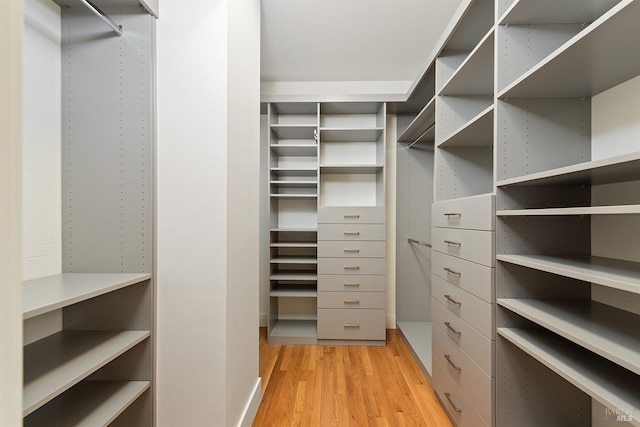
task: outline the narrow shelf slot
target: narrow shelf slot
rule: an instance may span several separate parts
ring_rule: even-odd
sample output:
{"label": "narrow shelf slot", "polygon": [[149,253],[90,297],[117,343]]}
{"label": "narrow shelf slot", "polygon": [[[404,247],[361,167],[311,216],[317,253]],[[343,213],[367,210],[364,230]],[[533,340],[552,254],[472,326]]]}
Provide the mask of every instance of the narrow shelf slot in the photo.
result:
{"label": "narrow shelf slot", "polygon": [[617,215],[640,214],[640,205],[617,205],[613,206],[596,206],[578,207],[556,208],[528,209],[506,210],[500,210],[496,211],[496,216],[551,216],[574,215]]}
{"label": "narrow shelf slot", "polygon": [[597,257],[584,258],[544,256],[540,255],[497,255],[497,260],[533,269],[588,282],[640,295],[640,263]]}
{"label": "narrow shelf slot", "polygon": [[318,151],[318,146],[314,144],[270,144],[270,149],[282,156],[303,156],[305,157],[316,156]]}
{"label": "narrow shelf slot", "polygon": [[281,193],[273,194],[274,193],[270,194],[270,197],[277,198],[316,198],[318,197],[317,193],[311,193],[307,194],[303,193],[297,194],[285,194]]}
{"label": "narrow shelf slot", "polygon": [[375,174],[383,169],[383,165],[362,165],[353,164],[349,165],[320,165],[321,173],[328,174]]}
{"label": "narrow shelf slot", "polygon": [[302,272],[291,272],[283,273],[285,272],[280,272],[271,275],[269,280],[276,281],[317,281],[317,273],[307,272],[308,273]]}
{"label": "narrow shelf slot", "polygon": [[65,273],[23,282],[23,319],[27,319],[104,294],[151,279],[151,274],[101,273]]}
{"label": "narrow shelf slot", "polygon": [[317,227],[278,227],[274,228],[271,228],[270,231],[273,232],[294,233],[298,233],[317,232]]}
{"label": "narrow shelf slot", "polygon": [[384,128],[380,127],[373,128],[320,128],[320,142],[360,142],[377,141],[382,134]]}
{"label": "narrow shelf slot", "polygon": [[406,130],[398,137],[398,142],[406,142],[411,143],[416,141],[428,130],[435,124],[435,96],[429,100],[429,101],[408,126]]}
{"label": "narrow shelf slot", "polygon": [[303,180],[272,180],[269,184],[276,186],[301,187],[313,187],[317,186],[318,182],[317,180],[307,180],[309,181]]}
{"label": "narrow shelf slot", "polygon": [[[638,394],[637,382],[629,371],[616,365],[557,336],[541,330],[531,330],[511,328],[497,328],[498,334],[563,378],[579,389],[609,408],[640,408],[640,398]],[[634,417],[633,426],[640,426],[640,418]]]}
{"label": "narrow shelf slot", "polygon": [[583,347],[635,373],[640,375],[640,341],[637,336],[640,329],[640,316],[596,302],[588,300],[566,301],[556,300],[516,299],[497,299],[498,304]]}
{"label": "narrow shelf slot", "polygon": [[270,259],[270,263],[275,264],[317,264],[317,258],[313,257],[302,257],[278,257]]}
{"label": "narrow shelf slot", "polygon": [[146,331],[64,331],[40,340],[24,348],[24,376],[23,415],[26,416],[64,392],[88,376],[150,336],[150,332]]}
{"label": "narrow shelf slot", "polygon": [[493,139],[493,127],[494,107],[492,104],[474,117],[468,122],[438,144],[439,147],[460,146],[487,146],[487,141],[491,142]]}
{"label": "narrow shelf slot", "polygon": [[317,128],[317,124],[271,124],[270,128],[279,139],[307,139],[314,140],[314,132]]}
{"label": "narrow shelf slot", "polygon": [[315,242],[274,242],[270,244],[270,247],[275,248],[317,248],[318,244]]}
{"label": "narrow shelf slot", "polygon": [[112,422],[132,403],[150,387],[150,381],[83,381],[56,399],[25,418],[24,427],[63,427],[72,425],[76,427],[106,427]]}
{"label": "narrow shelf slot", "polygon": [[270,297],[278,297],[299,298],[317,298],[317,291],[308,289],[275,289],[270,292]]}

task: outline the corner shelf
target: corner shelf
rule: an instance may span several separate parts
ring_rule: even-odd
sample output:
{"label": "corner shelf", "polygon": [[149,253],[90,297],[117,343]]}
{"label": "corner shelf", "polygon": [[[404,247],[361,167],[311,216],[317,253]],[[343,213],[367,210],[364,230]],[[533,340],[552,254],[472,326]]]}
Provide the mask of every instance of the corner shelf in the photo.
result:
{"label": "corner shelf", "polygon": [[410,143],[419,142],[433,141],[435,135],[434,131],[435,117],[435,97],[433,97],[418,114],[403,133],[398,138],[398,142],[406,142]]}
{"label": "corner shelf", "polygon": [[437,146],[439,147],[462,146],[470,147],[475,146],[487,146],[486,141],[493,141],[493,128],[494,106],[490,105],[477,115],[450,135],[442,140]]}

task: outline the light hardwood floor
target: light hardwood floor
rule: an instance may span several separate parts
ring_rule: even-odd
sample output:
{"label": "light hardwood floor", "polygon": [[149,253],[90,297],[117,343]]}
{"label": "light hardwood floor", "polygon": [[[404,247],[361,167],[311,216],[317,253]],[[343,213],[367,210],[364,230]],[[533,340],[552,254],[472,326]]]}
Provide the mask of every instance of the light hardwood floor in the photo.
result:
{"label": "light hardwood floor", "polygon": [[452,425],[425,378],[413,359],[398,330],[388,330],[386,347],[346,346],[271,345],[266,343],[266,329],[260,328],[260,375],[262,379],[262,400],[253,427],[274,426],[278,427],[303,426],[317,427],[334,426],[377,426],[394,427],[413,426],[448,427]]}

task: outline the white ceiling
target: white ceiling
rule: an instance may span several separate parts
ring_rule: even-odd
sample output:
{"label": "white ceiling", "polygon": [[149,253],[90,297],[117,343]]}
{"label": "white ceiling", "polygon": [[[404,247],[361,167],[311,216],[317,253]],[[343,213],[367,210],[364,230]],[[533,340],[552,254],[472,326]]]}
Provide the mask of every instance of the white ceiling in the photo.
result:
{"label": "white ceiling", "polygon": [[262,0],[261,47],[261,76],[263,82],[350,81],[413,81],[422,71],[430,54],[461,0]]}

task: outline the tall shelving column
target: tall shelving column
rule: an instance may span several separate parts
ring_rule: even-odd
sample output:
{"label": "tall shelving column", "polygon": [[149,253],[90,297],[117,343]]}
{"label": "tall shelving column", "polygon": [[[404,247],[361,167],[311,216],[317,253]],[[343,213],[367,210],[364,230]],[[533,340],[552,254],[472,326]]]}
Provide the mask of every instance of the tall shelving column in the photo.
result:
{"label": "tall shelving column", "polygon": [[317,340],[317,227],[318,181],[318,103],[273,103],[268,105],[268,119],[270,222],[270,273],[268,339],[270,343],[289,344],[315,344]]}
{"label": "tall shelving column", "polygon": [[640,399],[640,261],[636,248],[639,223],[640,148],[637,143],[640,122],[636,101],[640,95],[640,56],[635,53],[640,42],[640,2],[635,0],[565,1],[514,0],[499,2],[497,35],[498,57],[496,116],[500,129],[496,141],[498,158],[497,171],[497,382],[496,409],[498,426],[578,426],[639,425]]}
{"label": "tall shelving column", "polygon": [[494,216],[494,71],[495,17],[493,0],[476,0],[471,2],[449,35],[435,63],[436,82],[435,129],[435,202],[432,208],[432,353],[433,385],[451,419],[459,426],[493,426],[495,417],[493,399],[495,387],[494,266],[495,225]]}

